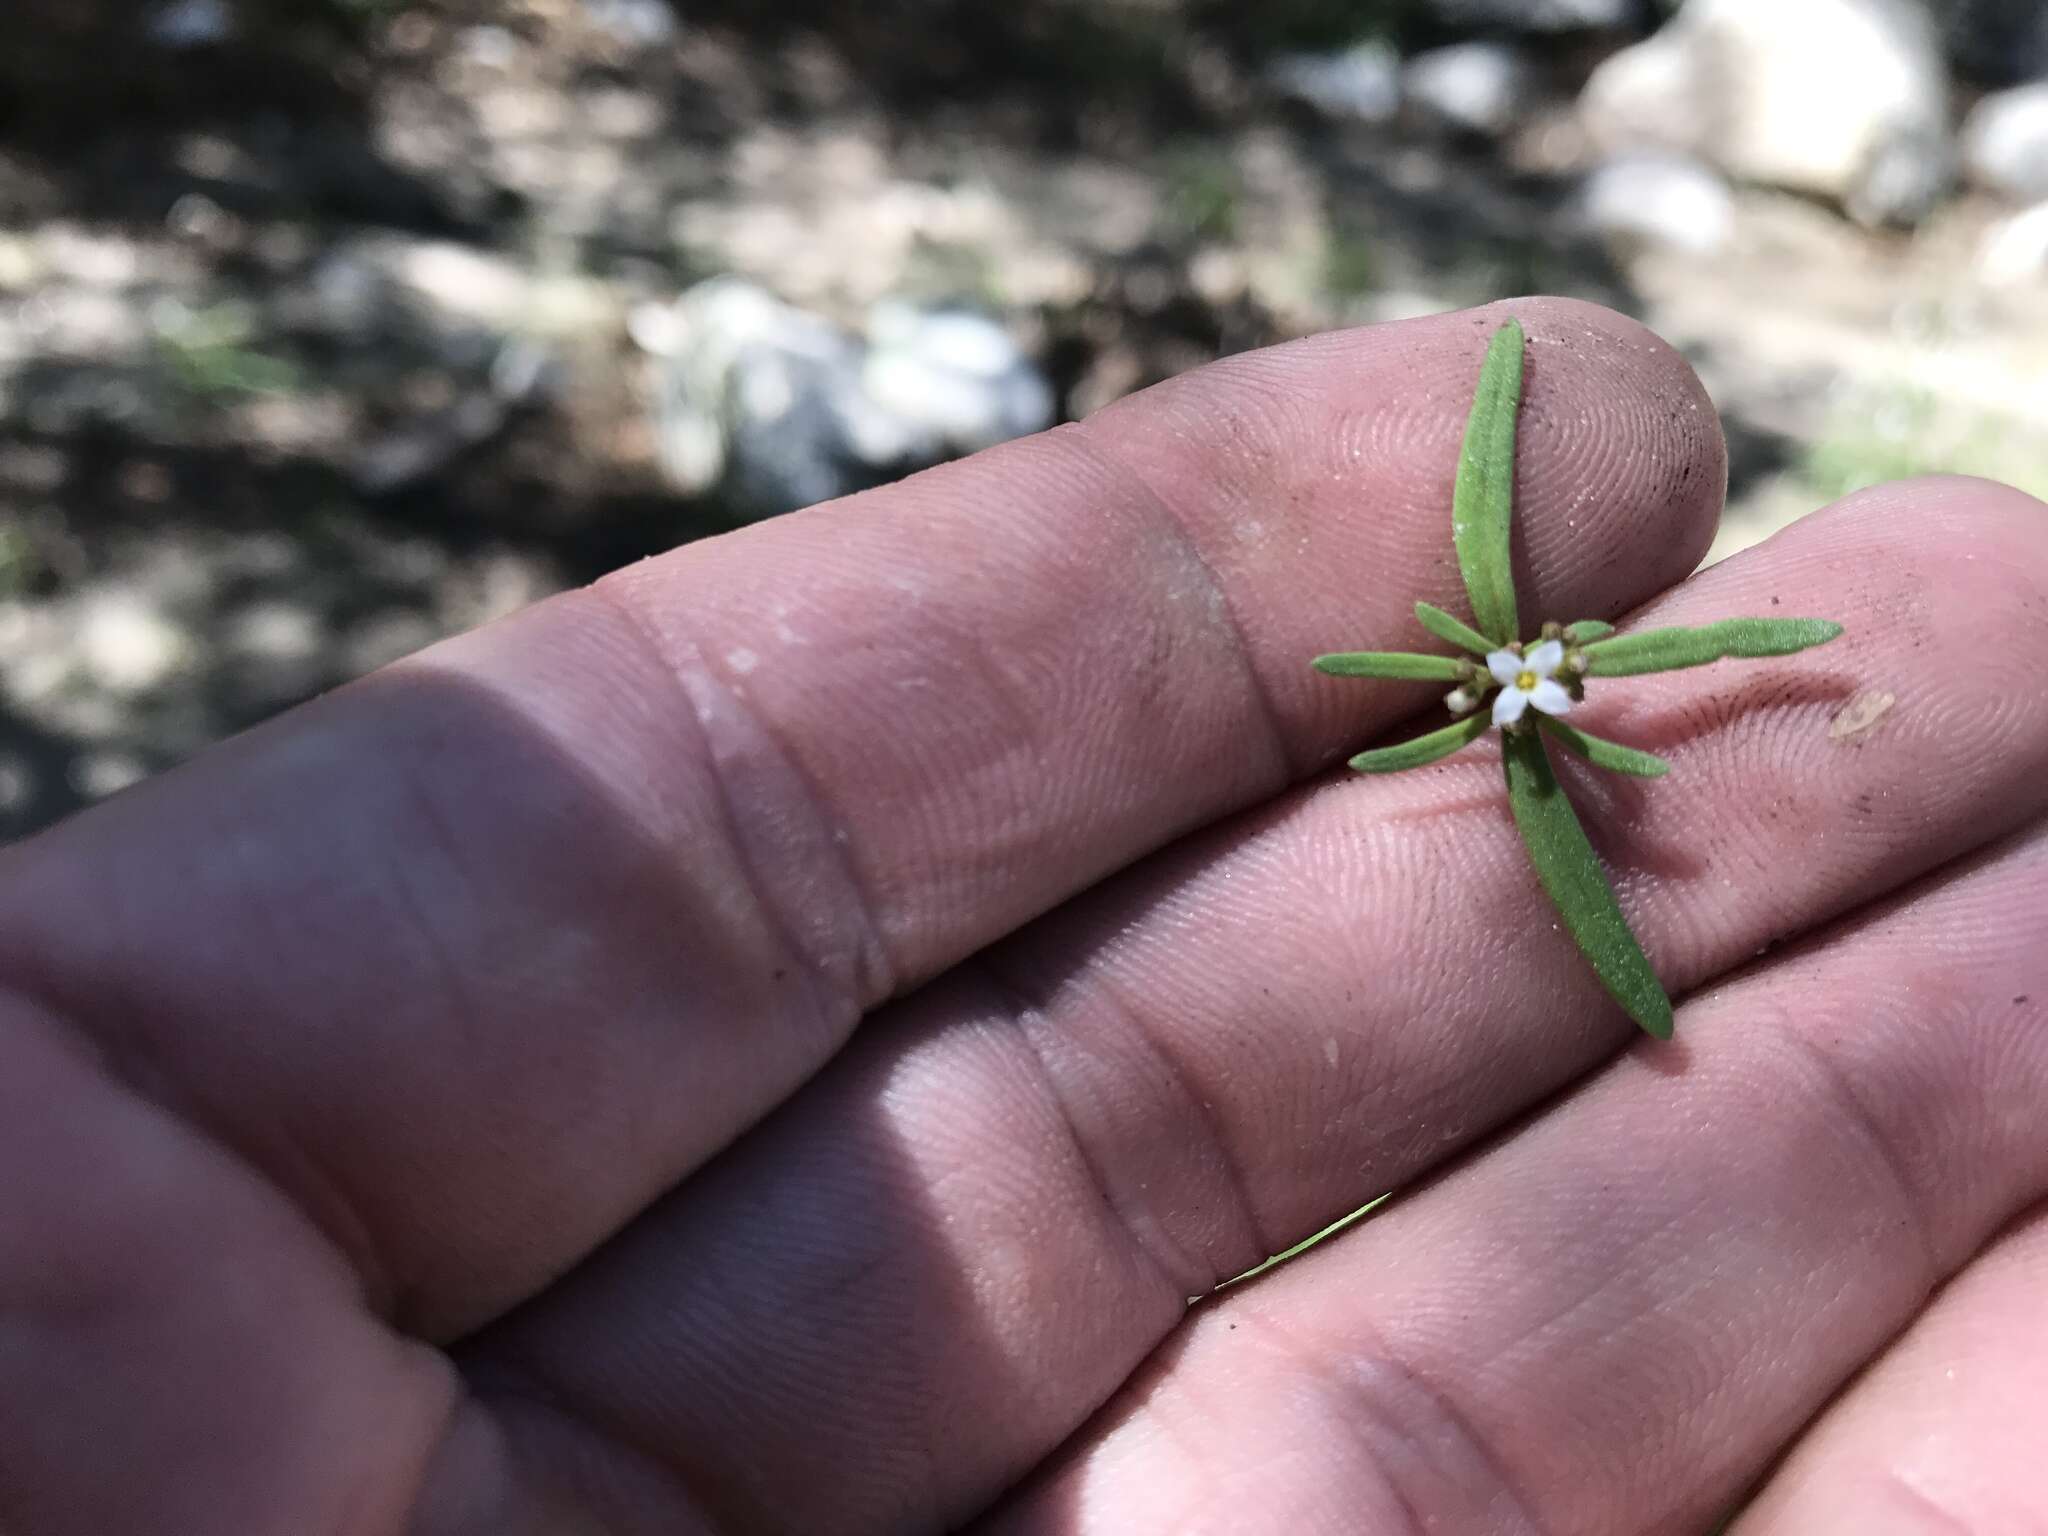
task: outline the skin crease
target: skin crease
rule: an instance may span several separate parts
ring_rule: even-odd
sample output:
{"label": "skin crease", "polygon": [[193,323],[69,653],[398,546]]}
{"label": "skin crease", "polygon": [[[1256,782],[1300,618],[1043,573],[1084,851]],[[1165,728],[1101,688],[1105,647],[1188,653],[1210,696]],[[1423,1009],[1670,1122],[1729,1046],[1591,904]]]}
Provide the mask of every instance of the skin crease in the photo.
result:
{"label": "skin crease", "polygon": [[1910,1329],[1832,1408],[1734,1529],[1734,1536],[1806,1533],[1823,1536],[1887,1529],[2010,1532],[2030,1536],[2048,1529],[2037,1487],[2016,1473],[2038,1457],[2039,1386],[2048,1378],[2048,1337],[2038,1324],[2042,1297],[2048,1290],[2048,1213],[2037,1214],[2004,1235],[1935,1300]]}
{"label": "skin crease", "polygon": [[[670,556],[423,654],[0,856],[0,1531],[454,1535],[682,1531],[1706,1530],[1855,1378],[1783,1476],[1913,1488],[1924,1527],[2001,1480],[2015,1521],[2045,1518],[2048,1488],[1988,1438],[1935,1440],[1910,1421],[1919,1337],[1960,1370],[1953,1411],[2040,1415],[1991,1368],[2029,1318],[1978,1249],[2048,1195],[2043,835],[2048,723],[2009,682],[2048,665],[2048,511],[2010,490],[1962,480],[1877,489],[1675,589],[1710,539],[1726,465],[1712,410],[1681,360],[1632,323],[1581,304],[1534,299],[1235,358],[1030,443]],[[1422,646],[1411,602],[1459,603],[1447,495],[1478,357],[1503,312],[1532,337],[1518,476],[1518,584],[1527,616],[1678,623],[1773,610],[1840,618],[1850,633],[1820,652],[1589,688],[1586,728],[1672,758],[1671,779],[1645,788],[1563,766],[1659,973],[1687,997],[1673,1047],[1638,1045],[1555,929],[1507,825],[1494,746],[1376,782],[1324,772],[1343,753],[1408,732],[1430,689],[1319,678],[1308,656],[1363,644]],[[1327,1249],[1187,1315],[1184,1300],[1384,1187],[1412,1192]],[[1895,699],[1867,733],[1830,732],[1869,688]]]}

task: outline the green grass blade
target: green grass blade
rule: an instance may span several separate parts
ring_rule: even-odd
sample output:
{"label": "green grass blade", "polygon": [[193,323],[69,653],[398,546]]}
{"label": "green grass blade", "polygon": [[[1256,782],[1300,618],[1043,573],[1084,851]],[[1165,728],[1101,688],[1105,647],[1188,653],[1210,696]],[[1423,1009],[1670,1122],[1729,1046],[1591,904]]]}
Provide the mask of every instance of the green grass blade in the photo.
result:
{"label": "green grass blade", "polygon": [[1661,777],[1668,773],[1670,765],[1666,760],[1649,753],[1582,732],[1558,719],[1538,713],[1536,717],[1540,726],[1565,746],[1597,767],[1645,778]]}
{"label": "green grass blade", "polygon": [[1491,727],[1489,712],[1481,710],[1465,720],[1398,745],[1364,752],[1350,759],[1350,766],[1361,773],[1384,773],[1428,765],[1445,757],[1476,740]]}
{"label": "green grass blade", "polygon": [[1570,644],[1585,645],[1603,639],[1613,634],[1615,627],[1603,621],[1589,621],[1575,622],[1565,627],[1564,637]]}
{"label": "green grass blade", "polygon": [[1459,681],[1463,675],[1460,662],[1454,658],[1412,653],[1384,652],[1352,652],[1318,656],[1311,664],[1318,670],[1333,676],[1452,682]]}
{"label": "green grass blade", "polygon": [[1211,1294],[1245,1283],[1295,1258],[1354,1225],[1373,1213],[1393,1197],[1391,1190],[1374,1198],[1355,1210],[1346,1214],[1311,1236],[1266,1259],[1252,1268],[1217,1285]]}
{"label": "green grass blade", "polygon": [[1430,633],[1447,642],[1484,656],[1500,647],[1446,611],[1424,602],[1418,602],[1415,607],[1417,619]]}
{"label": "green grass blade", "polygon": [[1620,909],[1581,824],[1552,772],[1541,735],[1531,731],[1504,732],[1504,761],[1511,809],[1539,877],[1570,933],[1609,992],[1644,1030],[1661,1040],[1671,1037],[1673,1024],[1671,1004]]}
{"label": "green grass blade", "polygon": [[1664,628],[1617,636],[1588,645],[1584,652],[1590,677],[1628,676],[1703,665],[1726,657],[1753,658],[1787,655],[1834,640],[1843,632],[1841,625],[1820,619],[1729,619],[1698,628]]}
{"label": "green grass blade", "polygon": [[1458,467],[1453,504],[1454,544],[1478,629],[1499,647],[1519,638],[1516,596],[1512,582],[1510,543],[1517,425],[1523,375],[1525,336],[1519,322],[1511,318],[1493,334],[1472,404]]}

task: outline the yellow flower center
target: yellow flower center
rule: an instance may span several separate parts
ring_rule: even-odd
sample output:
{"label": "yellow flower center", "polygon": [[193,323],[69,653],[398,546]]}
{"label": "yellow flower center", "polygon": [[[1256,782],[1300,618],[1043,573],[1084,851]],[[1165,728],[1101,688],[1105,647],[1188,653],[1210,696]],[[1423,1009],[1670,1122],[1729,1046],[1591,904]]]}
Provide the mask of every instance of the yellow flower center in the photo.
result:
{"label": "yellow flower center", "polygon": [[1517,675],[1515,685],[1518,690],[1525,692],[1532,692],[1540,680],[1533,670],[1524,670]]}

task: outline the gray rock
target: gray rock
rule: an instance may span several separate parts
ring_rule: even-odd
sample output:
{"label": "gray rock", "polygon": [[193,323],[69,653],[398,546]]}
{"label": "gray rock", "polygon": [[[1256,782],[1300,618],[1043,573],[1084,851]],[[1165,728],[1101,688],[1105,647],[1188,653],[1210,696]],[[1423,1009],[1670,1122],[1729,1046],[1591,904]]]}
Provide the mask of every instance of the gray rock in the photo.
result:
{"label": "gray rock", "polygon": [[182,49],[215,46],[230,40],[235,32],[235,18],[225,0],[169,0],[157,8],[146,24],[145,34],[151,42],[167,48]]}
{"label": "gray rock", "polygon": [[486,338],[474,338],[485,347],[488,360],[480,367],[453,362],[451,373],[483,373],[482,379],[470,382],[453,404],[404,423],[364,444],[352,455],[349,470],[353,484],[366,495],[383,496],[398,492],[441,473],[460,456],[493,438],[514,420],[519,410],[560,391],[563,369],[546,347],[522,337],[493,343]]}
{"label": "gray rock", "polygon": [[1613,152],[1655,147],[1703,158],[1737,178],[1816,193],[1835,199],[1863,223],[1913,223],[1927,214],[1951,175],[1946,68],[1932,21],[1916,0],[1689,0],[1654,37],[1612,56],[1591,76],[1581,101],[1582,118],[1596,143]]}
{"label": "gray rock", "polygon": [[360,343],[370,337],[392,307],[392,284],[388,275],[358,243],[344,242],[320,256],[301,278],[282,284],[272,304],[279,319],[286,325]]}
{"label": "gray rock", "polygon": [[1859,223],[1869,227],[1917,225],[1929,217],[1956,181],[1956,156],[1952,137],[1944,124],[1900,131],[1884,138],[1874,150],[1863,171],[1844,199],[1845,210]]}
{"label": "gray rock", "polygon": [[1549,34],[1589,30],[1614,30],[1634,25],[1639,8],[1634,0],[1430,0],[1427,9],[1442,24],[1456,28],[1499,28],[1534,34]]}
{"label": "gray rock", "polygon": [[664,0],[584,0],[583,10],[592,23],[622,45],[652,48],[670,42],[677,36],[679,25],[675,13]]}
{"label": "gray rock", "polygon": [[1275,60],[1268,70],[1268,81],[1281,95],[1303,103],[1332,118],[1371,124],[1388,123],[1398,114],[1401,102],[1401,63],[1398,55],[1388,44],[1367,41],[1339,52],[1287,54]]}
{"label": "gray rock", "polygon": [[2048,75],[2048,7],[2039,0],[1931,0],[1931,5],[1956,68],[1975,81],[2003,87]]}
{"label": "gray rock", "polygon": [[2048,199],[2048,80],[1986,96],[1967,117],[1962,132],[1962,159],[1967,175],[1980,186],[2022,203]]}
{"label": "gray rock", "polygon": [[1472,41],[1425,51],[1410,58],[1403,73],[1403,93],[1409,106],[1419,117],[1455,131],[1498,137],[1510,130],[1531,106],[1536,92],[1536,75],[1526,58],[1513,45],[1498,41]]}
{"label": "gray rock", "polygon": [[1734,232],[1735,208],[1731,190],[1717,171],[1694,159],[1663,153],[1637,153],[1610,160],[1590,173],[1580,192],[1579,211],[1587,226],[1606,240],[1626,249],[1670,249],[1701,257],[1714,255],[1727,247]]}
{"label": "gray rock", "polygon": [[452,405],[369,440],[354,452],[347,467],[352,484],[366,496],[388,496],[434,477],[464,453],[493,438],[508,423],[506,404],[485,391],[467,393]]}
{"label": "gray rock", "polygon": [[696,286],[670,306],[646,306],[632,316],[633,339],[655,359],[654,403],[663,469],[675,487],[689,494],[715,494],[743,515],[766,516],[824,501],[1050,425],[1056,408],[1050,385],[1001,327],[985,317],[958,309],[926,309],[895,301],[878,307],[861,339],[740,279],[721,278]]}

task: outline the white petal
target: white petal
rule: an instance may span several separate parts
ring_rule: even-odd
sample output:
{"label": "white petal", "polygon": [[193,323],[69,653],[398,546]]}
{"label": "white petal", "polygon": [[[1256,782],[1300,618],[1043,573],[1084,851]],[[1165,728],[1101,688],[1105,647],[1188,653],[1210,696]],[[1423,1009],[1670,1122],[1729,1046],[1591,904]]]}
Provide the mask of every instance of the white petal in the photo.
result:
{"label": "white petal", "polygon": [[1562,685],[1547,678],[1540,680],[1530,694],[1530,701],[1541,712],[1555,716],[1566,715],[1570,710],[1573,702],[1569,693]]}
{"label": "white petal", "polygon": [[1564,654],[1564,646],[1560,640],[1548,640],[1539,644],[1528,651],[1523,665],[1540,678],[1547,679],[1555,674],[1562,662]]}
{"label": "white petal", "polygon": [[1490,653],[1486,658],[1488,667],[1495,681],[1504,686],[1512,685],[1516,678],[1524,668],[1523,659],[1511,651],[1503,649]]}
{"label": "white petal", "polygon": [[1492,712],[1494,726],[1502,727],[1519,722],[1526,710],[1531,696],[1518,688],[1510,686],[1503,689],[1495,699]]}

